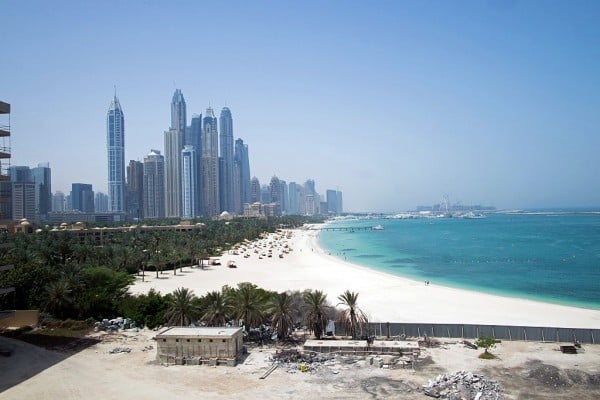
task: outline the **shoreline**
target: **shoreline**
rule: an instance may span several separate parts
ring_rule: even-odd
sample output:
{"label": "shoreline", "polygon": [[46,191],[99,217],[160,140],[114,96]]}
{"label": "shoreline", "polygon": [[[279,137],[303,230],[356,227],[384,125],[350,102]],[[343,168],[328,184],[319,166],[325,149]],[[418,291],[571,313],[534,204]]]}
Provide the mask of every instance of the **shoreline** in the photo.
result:
{"label": "shoreline", "polygon": [[[522,296],[522,293],[497,290],[487,293],[481,287],[462,285],[452,282],[448,282],[441,280],[436,282],[436,285],[448,288],[484,294],[492,295],[500,297],[542,303],[551,305],[562,306],[595,311],[600,312],[600,305],[595,307],[582,302],[573,302],[551,301],[543,296]],[[324,256],[331,257],[340,262],[360,268],[365,268],[375,273],[380,273],[391,276],[409,280],[418,283],[423,282],[423,280],[410,276],[384,271],[379,269],[375,266],[368,266],[370,265],[356,263],[349,260],[343,260],[338,256],[335,255],[318,244],[318,234],[314,245],[320,249]]]}
{"label": "shoreline", "polygon": [[[600,329],[600,311],[589,309],[484,293],[434,284],[426,285],[422,282],[387,273],[339,259],[329,254],[317,244],[318,231],[298,229],[292,231],[290,240],[275,234],[246,245],[250,255],[247,259],[241,254],[222,254],[221,259],[222,265],[208,267],[203,270],[198,267],[186,267],[174,277],[171,270],[157,278],[154,273],[146,274],[146,283],[139,276],[129,290],[134,294],[147,293],[151,287],[164,294],[169,293],[180,287],[187,287],[200,297],[210,291],[219,290],[225,285],[234,286],[242,282],[250,282],[264,289],[278,291],[316,289],[324,291],[330,304],[336,306],[337,296],[348,290],[360,293],[357,302],[372,322],[448,323],[458,324],[513,325]],[[279,258],[278,254],[285,243],[293,250]],[[272,257],[258,258],[270,248],[274,252]],[[228,260],[237,263],[237,268],[227,268]]]}

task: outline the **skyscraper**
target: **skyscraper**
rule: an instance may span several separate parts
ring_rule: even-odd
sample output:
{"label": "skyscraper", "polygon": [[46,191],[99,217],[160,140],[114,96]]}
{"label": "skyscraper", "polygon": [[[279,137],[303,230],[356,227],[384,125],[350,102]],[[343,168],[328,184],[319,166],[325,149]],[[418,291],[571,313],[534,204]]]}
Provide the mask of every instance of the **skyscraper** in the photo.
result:
{"label": "skyscraper", "polygon": [[186,145],[182,151],[182,217],[187,218],[194,218],[197,209],[196,204],[197,195],[196,178],[196,174],[197,170],[196,163],[197,158],[194,146]]}
{"label": "skyscraper", "polygon": [[280,203],[281,201],[281,186],[280,181],[277,176],[273,176],[270,182],[269,188],[270,192],[270,201],[268,202],[276,203]]}
{"label": "skyscraper", "polygon": [[172,99],[171,108],[171,126],[169,130],[165,132],[164,142],[165,154],[165,212],[167,217],[181,217],[181,151],[183,147],[186,124],[186,104],[181,90],[176,89]]}
{"label": "skyscraper", "polygon": [[261,187],[260,182],[257,177],[253,177],[251,181],[250,190],[250,203],[262,202],[261,201]]}
{"label": "skyscraper", "polygon": [[288,211],[289,206],[288,203],[289,203],[288,188],[287,182],[284,180],[280,180],[280,210],[282,214],[286,214]]}
{"label": "skyscraper", "polygon": [[36,213],[40,218],[45,219],[51,210],[52,204],[51,177],[51,170],[48,163],[39,163],[37,167],[32,168],[32,172],[33,180],[36,186],[36,191],[35,195],[36,199]]}
{"label": "skyscraper", "polygon": [[61,212],[65,211],[66,207],[66,199],[65,194],[61,191],[56,191],[52,198],[52,211],[57,212]]}
{"label": "skyscraper", "polygon": [[11,182],[33,182],[33,178],[32,176],[31,169],[27,166],[9,166],[8,170],[10,177]]}
{"label": "skyscraper", "polygon": [[300,209],[299,205],[300,201],[300,188],[296,182],[290,182],[288,186],[289,202],[289,208],[288,213],[292,215],[296,215],[300,213]]}
{"label": "skyscraper", "polygon": [[171,129],[175,129],[183,134],[186,128],[186,103],[182,93],[180,89],[176,89],[173,96],[171,106]]}
{"label": "skyscraper", "polygon": [[194,216],[199,216],[202,212],[201,203],[202,195],[201,197],[202,179],[201,167],[202,147],[202,115],[194,114],[192,117],[190,125],[186,129],[184,145],[190,145],[194,147],[196,157],[194,174],[196,179],[195,184],[196,192]]}
{"label": "skyscraper", "polygon": [[121,212],[125,211],[125,173],[124,150],[124,115],[116,93],[109,107],[107,114],[107,141],[108,163],[108,181],[109,211],[114,212]]}
{"label": "skyscraper", "polygon": [[338,214],[339,212],[337,208],[338,204],[337,195],[338,191],[329,189],[327,191],[326,189],[326,194],[327,210],[329,214]]}
{"label": "skyscraper", "polygon": [[70,197],[71,199],[71,209],[74,211],[79,211],[83,212],[92,213],[95,211],[94,204],[94,194],[91,184],[77,183],[73,183]]}
{"label": "skyscraper", "polygon": [[206,216],[213,216],[218,215],[220,208],[219,201],[218,146],[218,141],[217,120],[214,115],[213,109],[209,107],[206,111],[203,121],[202,144],[202,163],[201,167],[202,175],[202,214]]}
{"label": "skyscraper", "polygon": [[131,160],[130,161],[127,167],[126,201],[126,210],[131,217],[140,219],[143,218],[143,163],[139,161]]}
{"label": "skyscraper", "polygon": [[48,163],[41,163],[37,165],[39,166],[32,169],[26,166],[10,166],[8,170],[12,184],[11,189],[12,197],[11,212],[14,220],[25,218],[32,220],[45,219],[50,210],[51,202],[51,175]]}
{"label": "skyscraper", "polygon": [[143,189],[144,193],[143,202],[143,212],[144,218],[163,218],[165,215],[165,211],[164,166],[164,158],[158,150],[151,150],[147,157],[144,158],[143,175]]}
{"label": "skyscraper", "polygon": [[273,176],[270,182],[269,189],[270,196],[269,203],[275,204],[275,212],[274,210],[275,215],[281,215],[281,202],[282,198],[281,187],[281,183],[277,176]]}
{"label": "skyscraper", "polygon": [[36,219],[35,206],[35,183],[31,182],[12,182],[12,219],[17,221],[24,218],[31,220]]}
{"label": "skyscraper", "polygon": [[235,167],[240,181],[235,183],[238,188],[239,194],[239,209],[234,211],[241,214],[245,203],[251,203],[251,197],[250,192],[251,180],[249,163],[248,146],[244,143],[242,139],[237,139],[235,142],[235,152],[234,156],[235,162]]}
{"label": "skyscraper", "polygon": [[109,199],[108,195],[105,194],[101,192],[96,192],[94,198],[94,204],[95,212],[100,213],[106,212],[108,211]]}
{"label": "skyscraper", "polygon": [[221,112],[219,120],[220,124],[220,156],[223,160],[222,164],[221,175],[221,184],[219,188],[221,195],[221,211],[235,212],[234,208],[233,189],[234,148],[233,123],[231,112],[228,107],[224,107]]}
{"label": "skyscraper", "polygon": [[308,179],[303,186],[303,190],[301,192],[300,213],[304,215],[310,215],[310,216],[319,214],[320,198],[316,191],[315,181],[311,179]]}

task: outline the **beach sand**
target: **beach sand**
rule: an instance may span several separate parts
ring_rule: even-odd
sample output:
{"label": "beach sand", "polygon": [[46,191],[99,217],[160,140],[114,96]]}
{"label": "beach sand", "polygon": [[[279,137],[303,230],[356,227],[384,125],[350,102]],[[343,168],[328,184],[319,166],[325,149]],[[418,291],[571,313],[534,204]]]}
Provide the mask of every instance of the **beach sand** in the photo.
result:
{"label": "beach sand", "polygon": [[[203,295],[209,291],[218,290],[224,285],[234,286],[242,282],[251,282],[262,288],[278,291],[316,289],[324,291],[331,305],[338,304],[337,296],[348,290],[359,293],[358,304],[372,322],[451,323],[538,326],[600,329],[600,311],[494,295],[437,285],[434,281],[429,284],[380,272],[344,261],[327,254],[317,244],[317,230],[290,230],[291,238],[272,234],[267,238],[245,245],[248,259],[241,254],[224,254],[220,259],[222,265],[204,267],[186,267],[174,277],[173,271],[166,271],[157,278],[154,272],[146,273],[144,283],[139,276],[129,290],[133,293],[145,293],[152,288],[164,294],[169,293],[180,287],[192,289],[196,295]],[[285,244],[293,250],[279,258]],[[237,268],[227,268],[228,261],[236,262]],[[273,256],[267,256],[270,248]]]}

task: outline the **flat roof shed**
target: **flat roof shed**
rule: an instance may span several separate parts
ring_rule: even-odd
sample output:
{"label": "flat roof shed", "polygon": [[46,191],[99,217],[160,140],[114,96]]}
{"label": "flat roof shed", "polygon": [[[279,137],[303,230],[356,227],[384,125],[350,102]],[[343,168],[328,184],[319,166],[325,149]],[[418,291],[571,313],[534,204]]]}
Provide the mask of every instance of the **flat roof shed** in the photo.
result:
{"label": "flat roof shed", "polygon": [[228,365],[235,366],[240,357],[244,352],[242,332],[242,328],[216,327],[172,327],[159,332],[156,336],[157,346],[157,359],[161,362],[166,363],[187,364],[196,365],[200,364],[219,365]]}

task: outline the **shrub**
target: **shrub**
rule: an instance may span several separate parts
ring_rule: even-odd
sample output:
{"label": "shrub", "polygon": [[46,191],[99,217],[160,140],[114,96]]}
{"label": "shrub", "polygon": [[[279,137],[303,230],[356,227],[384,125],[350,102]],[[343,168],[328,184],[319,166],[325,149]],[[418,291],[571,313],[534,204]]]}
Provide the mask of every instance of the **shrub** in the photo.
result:
{"label": "shrub", "polygon": [[484,335],[481,335],[477,341],[474,343],[479,347],[485,348],[484,349],[484,354],[489,354],[488,350],[495,347],[496,342],[495,338],[488,337]]}

